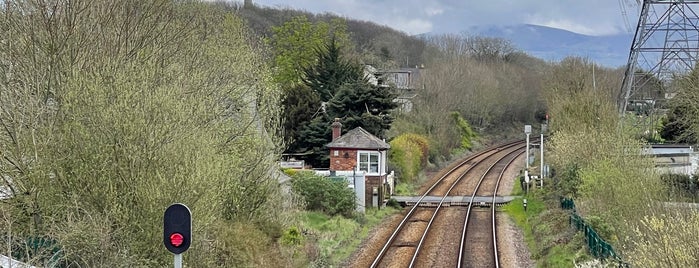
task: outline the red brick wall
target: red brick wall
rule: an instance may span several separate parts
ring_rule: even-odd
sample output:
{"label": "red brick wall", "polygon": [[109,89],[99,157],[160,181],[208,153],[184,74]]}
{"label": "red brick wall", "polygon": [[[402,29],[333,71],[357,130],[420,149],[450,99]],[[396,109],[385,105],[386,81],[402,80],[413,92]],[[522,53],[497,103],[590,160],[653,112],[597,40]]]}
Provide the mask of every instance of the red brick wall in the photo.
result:
{"label": "red brick wall", "polygon": [[[357,152],[356,150],[346,149],[330,149],[330,165],[329,169],[335,171],[351,171],[356,166]],[[338,156],[335,156],[335,151],[338,151]],[[347,157],[344,155],[347,154]]]}
{"label": "red brick wall", "polygon": [[385,176],[365,176],[365,207],[373,207],[373,188],[378,188],[379,207],[382,203],[384,198],[383,184],[385,180]]}

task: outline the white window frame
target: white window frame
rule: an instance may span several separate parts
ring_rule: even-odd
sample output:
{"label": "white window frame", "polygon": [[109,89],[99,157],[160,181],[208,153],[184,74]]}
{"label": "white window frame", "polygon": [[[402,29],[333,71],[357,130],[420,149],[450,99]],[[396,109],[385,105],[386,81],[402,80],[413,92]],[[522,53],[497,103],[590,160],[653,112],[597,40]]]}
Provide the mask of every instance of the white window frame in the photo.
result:
{"label": "white window frame", "polygon": [[[366,172],[368,174],[380,174],[381,170],[381,165],[382,159],[380,151],[359,151],[357,154],[357,170]],[[375,166],[375,170],[371,168]],[[365,158],[363,161],[363,156]]]}

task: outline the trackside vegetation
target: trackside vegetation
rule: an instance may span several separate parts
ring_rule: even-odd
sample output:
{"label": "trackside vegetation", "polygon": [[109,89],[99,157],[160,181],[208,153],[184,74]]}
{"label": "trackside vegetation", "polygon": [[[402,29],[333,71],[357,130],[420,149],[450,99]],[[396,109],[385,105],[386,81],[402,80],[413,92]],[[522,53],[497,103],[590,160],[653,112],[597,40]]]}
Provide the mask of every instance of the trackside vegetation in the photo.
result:
{"label": "trackside vegetation", "polygon": [[[354,194],[345,182],[331,180],[303,171],[279,170],[280,158],[298,158],[314,168],[328,168],[331,122],[340,117],[344,132],[359,126],[390,143],[389,170],[396,170],[398,194],[413,194],[427,176],[463,155],[494,142],[522,138],[521,125],[549,123],[546,154],[552,173],[542,188],[529,192],[527,212],[519,199],[504,208],[522,228],[533,257],[541,267],[567,267],[592,262],[584,247],[584,238],[568,224],[568,213],[560,208],[561,197],[575,199],[576,211],[633,267],[694,267],[699,261],[699,218],[684,207],[697,199],[697,175],[676,176],[655,171],[653,159],[640,153],[648,141],[696,142],[699,131],[699,71],[677,76],[671,85],[679,97],[667,102],[668,114],[656,129],[641,133],[634,123],[646,119],[633,113],[620,118],[616,109],[623,70],[604,68],[584,58],[572,57],[550,63],[521,52],[507,40],[461,34],[416,37],[379,25],[330,15],[220,1],[4,0],[0,6],[0,242],[0,253],[39,267],[164,267],[172,264],[172,256],[162,245],[162,216],[167,205],[184,202],[192,211],[193,241],[183,260],[192,267],[343,267],[373,227],[400,210],[391,201],[388,207],[357,214]],[[409,67],[412,76],[409,87],[376,74]]]}

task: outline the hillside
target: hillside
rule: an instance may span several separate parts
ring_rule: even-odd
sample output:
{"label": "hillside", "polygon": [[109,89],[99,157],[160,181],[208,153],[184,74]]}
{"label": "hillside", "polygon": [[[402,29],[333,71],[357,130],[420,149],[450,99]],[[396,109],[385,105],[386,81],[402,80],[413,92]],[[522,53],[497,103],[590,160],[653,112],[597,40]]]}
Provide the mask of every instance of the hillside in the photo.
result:
{"label": "hillside", "polygon": [[551,61],[558,61],[568,56],[588,57],[593,61],[606,67],[615,68],[627,64],[630,46],[633,38],[633,34],[622,34],[606,36],[594,36],[584,35],[560,29],[530,24],[520,24],[522,25],[500,26],[489,25],[468,28],[465,32],[474,35],[504,38],[510,40],[516,46],[532,56]]}
{"label": "hillside", "polygon": [[371,22],[340,17],[331,13],[317,14],[299,10],[252,6],[244,8],[233,3],[231,7],[237,10],[238,14],[245,19],[250,29],[258,36],[267,37],[271,36],[272,27],[280,25],[294,17],[305,16],[311,21],[323,21],[328,22],[334,19],[340,19],[345,20],[357,53],[361,55],[364,63],[375,64],[382,62],[392,62],[389,67],[412,67],[424,63],[423,53],[426,48],[425,42],[419,38],[394,29]]}
{"label": "hillside", "polygon": [[[633,38],[633,33],[626,33],[604,36],[593,36],[580,34],[561,29],[531,24],[520,24],[507,26],[485,25],[471,27],[464,29],[463,33],[478,36],[503,38],[511,41],[514,46],[529,55],[543,60],[556,62],[568,56],[576,56],[588,58],[601,65],[611,68],[623,66],[627,63],[630,45]],[[392,28],[371,22],[342,17],[330,13],[316,14],[305,11],[286,8],[277,8],[253,6],[244,8],[236,6],[241,16],[245,18],[252,31],[261,36],[270,36],[271,27],[280,25],[284,22],[296,16],[306,16],[310,21],[341,19],[345,20],[358,53],[374,55],[375,59],[368,57],[363,58],[368,63],[376,63],[387,59],[393,62],[394,67],[413,67],[424,63],[424,53],[427,46],[423,40],[424,35],[412,36]]]}

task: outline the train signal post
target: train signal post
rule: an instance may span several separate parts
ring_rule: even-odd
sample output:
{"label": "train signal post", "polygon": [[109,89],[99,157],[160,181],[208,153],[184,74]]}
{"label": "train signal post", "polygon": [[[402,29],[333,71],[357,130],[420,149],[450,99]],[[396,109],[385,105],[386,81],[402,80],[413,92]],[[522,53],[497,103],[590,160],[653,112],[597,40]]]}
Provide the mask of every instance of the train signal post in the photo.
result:
{"label": "train signal post", "polygon": [[525,169],[528,170],[529,168],[529,149],[530,141],[529,137],[531,133],[531,125],[525,125],[524,132],[526,136],[526,158]]}
{"label": "train signal post", "polygon": [[540,176],[539,174],[540,180],[540,185],[542,189],[543,187],[544,173],[544,132],[545,134],[547,128],[547,124],[543,124],[541,125],[540,142]]}
{"label": "train signal post", "polygon": [[188,207],[183,204],[176,203],[171,205],[165,210],[163,222],[163,243],[168,250],[174,254],[174,268],[182,268],[182,253],[186,251],[191,244],[191,213]]}

